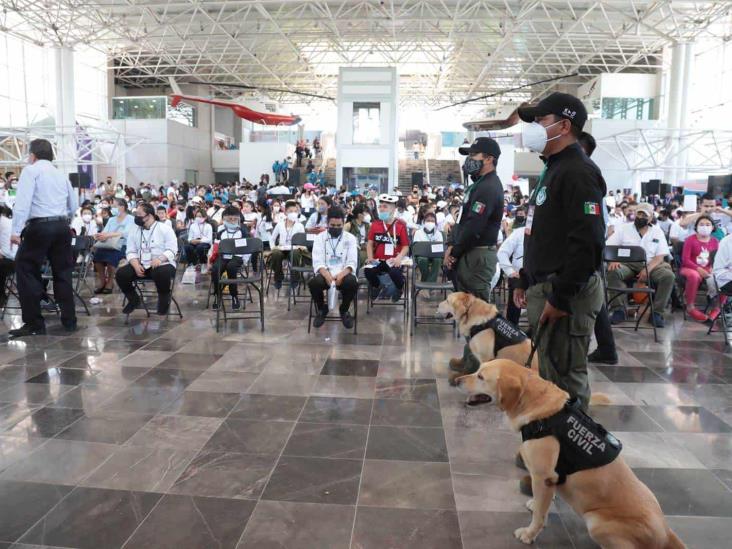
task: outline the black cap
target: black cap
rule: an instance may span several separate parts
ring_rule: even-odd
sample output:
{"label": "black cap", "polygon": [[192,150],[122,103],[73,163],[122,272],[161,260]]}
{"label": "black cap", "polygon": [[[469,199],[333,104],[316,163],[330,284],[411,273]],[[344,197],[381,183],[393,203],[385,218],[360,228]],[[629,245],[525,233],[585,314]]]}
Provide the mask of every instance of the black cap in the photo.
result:
{"label": "black cap", "polygon": [[570,120],[573,125],[581,130],[584,126],[587,120],[587,112],[585,107],[581,100],[570,94],[555,92],[543,99],[537,104],[533,106],[520,107],[517,109],[519,118],[525,122],[533,122],[536,117],[552,114]]}
{"label": "black cap", "polygon": [[478,137],[470,146],[460,147],[458,150],[461,155],[469,155],[477,153],[482,153],[497,158],[500,156],[501,152],[499,145],[494,139],[487,137]]}

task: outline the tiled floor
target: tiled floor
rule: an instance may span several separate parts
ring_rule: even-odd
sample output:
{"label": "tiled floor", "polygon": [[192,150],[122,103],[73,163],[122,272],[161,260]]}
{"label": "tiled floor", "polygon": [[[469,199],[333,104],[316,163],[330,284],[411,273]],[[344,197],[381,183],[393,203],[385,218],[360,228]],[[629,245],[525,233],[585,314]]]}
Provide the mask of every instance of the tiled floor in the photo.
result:
{"label": "tiled floor", "polygon": [[[307,301],[288,314],[284,295],[268,299],[266,332],[253,321],[232,322],[222,334],[214,332],[211,314],[201,311],[205,297],[188,287],[178,289],[185,320],[144,319],[138,311],[125,326],[116,295],[95,308],[93,317],[80,316],[81,330],[70,337],[52,329],[48,336],[10,342],[0,338],[0,547],[149,548],[435,549],[520,547],[511,532],[530,521],[517,487],[521,473],[512,462],[519,440],[493,406],[465,409],[462,396],[446,384],[447,360],[462,348],[447,328],[422,326],[411,338],[397,309],[382,307],[367,316],[362,308],[357,337],[331,322],[307,335]],[[594,409],[593,414],[624,442],[624,458],[656,494],[672,526],[691,548],[729,547],[732,512],[732,355],[724,354],[720,335],[706,336],[702,328],[677,319],[662,333],[663,343],[655,344],[649,332],[616,331],[621,359],[619,367],[590,366],[593,388],[611,396],[613,405]],[[537,547],[594,547],[581,520],[561,501],[555,501]],[[18,317],[8,316],[6,326],[19,323]]]}

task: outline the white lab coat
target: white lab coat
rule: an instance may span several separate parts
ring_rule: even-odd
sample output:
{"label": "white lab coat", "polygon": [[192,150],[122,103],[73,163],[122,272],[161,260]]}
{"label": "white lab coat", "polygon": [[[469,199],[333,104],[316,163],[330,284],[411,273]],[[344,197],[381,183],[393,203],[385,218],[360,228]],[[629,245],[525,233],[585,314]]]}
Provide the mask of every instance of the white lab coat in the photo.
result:
{"label": "white lab coat", "polygon": [[350,267],[353,274],[357,274],[358,264],[358,242],[355,236],[347,232],[343,231],[341,235],[338,239],[331,238],[327,230],[318,234],[313,241],[312,260],[314,272],[317,274],[321,268],[325,268],[329,271],[331,275],[335,276],[348,267]]}

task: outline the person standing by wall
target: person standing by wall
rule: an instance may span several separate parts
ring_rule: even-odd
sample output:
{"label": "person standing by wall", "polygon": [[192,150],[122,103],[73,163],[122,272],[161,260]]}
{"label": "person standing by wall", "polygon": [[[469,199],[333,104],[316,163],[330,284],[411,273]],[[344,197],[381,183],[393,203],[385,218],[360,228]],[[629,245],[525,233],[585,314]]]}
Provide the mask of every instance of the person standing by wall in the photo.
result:
{"label": "person standing by wall", "polygon": [[53,273],[54,298],[61,311],[61,323],[68,332],[76,331],[77,326],[74,298],[72,287],[72,273],[74,261],[71,242],[72,236],[69,221],[78,208],[78,197],[67,177],[52,164],[54,157],[51,143],[44,139],[37,139],[30,142],[30,164],[22,171],[18,188],[13,218],[11,242],[19,246],[16,256],[17,287],[22,311],[23,326],[9,332],[11,338],[45,334],[45,322],[41,314],[41,298],[44,293],[41,275],[42,264],[48,259]]}

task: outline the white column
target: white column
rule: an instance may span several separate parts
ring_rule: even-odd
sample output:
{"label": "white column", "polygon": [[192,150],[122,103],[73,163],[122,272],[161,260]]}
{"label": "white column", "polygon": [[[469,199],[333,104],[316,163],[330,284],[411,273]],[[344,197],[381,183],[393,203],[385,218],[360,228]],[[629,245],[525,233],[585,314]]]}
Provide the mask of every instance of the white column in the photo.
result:
{"label": "white column", "polygon": [[[682,86],[679,110],[679,128],[682,130],[688,130],[688,112],[690,83],[692,79],[693,64],[694,56],[694,43],[684,43],[684,65],[682,81]],[[687,179],[688,154],[687,145],[687,139],[683,137],[678,140],[679,151],[677,157],[677,178],[682,179]]]}
{"label": "white column", "polygon": [[74,73],[74,62],[73,49],[66,47],[56,47],[55,52],[56,82],[56,132],[57,136],[56,145],[56,164],[59,169],[67,174],[77,172],[77,148],[75,136],[75,122]]}
{"label": "white column", "polygon": [[[668,147],[670,152],[668,164],[675,166],[678,159],[678,131],[681,121],[681,111],[683,100],[683,87],[685,56],[686,51],[683,44],[678,43],[672,47],[672,56],[668,94],[667,128],[671,130]],[[676,168],[671,167],[664,172],[664,182],[676,185],[679,178]]]}

